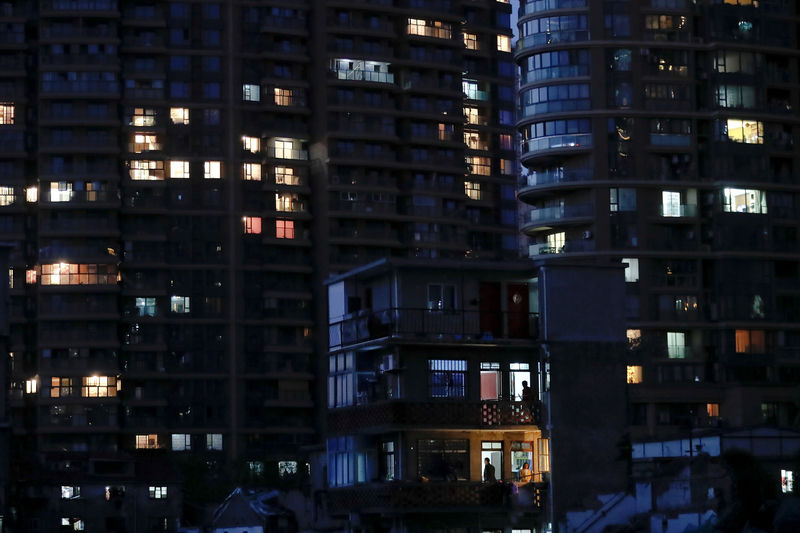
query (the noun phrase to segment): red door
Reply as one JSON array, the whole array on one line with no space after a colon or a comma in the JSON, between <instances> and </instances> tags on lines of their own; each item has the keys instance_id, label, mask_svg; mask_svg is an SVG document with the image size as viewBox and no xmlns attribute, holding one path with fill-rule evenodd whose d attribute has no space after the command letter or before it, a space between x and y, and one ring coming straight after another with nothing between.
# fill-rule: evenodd
<instances>
[{"instance_id":1,"label":"red door","mask_svg":"<svg viewBox=\"0 0 800 533\"><path fill-rule=\"evenodd\" d=\"M495 282L481 282L480 287L479 301L480 333L490 333L495 337L502 337L501 302L501 297L500 284Z\"/></svg>"},{"instance_id":2,"label":"red door","mask_svg":"<svg viewBox=\"0 0 800 533\"><path fill-rule=\"evenodd\" d=\"M507 285L507 297L508 335L512 338L530 338L529 292L527 283L525 283Z\"/></svg>"}]
</instances>

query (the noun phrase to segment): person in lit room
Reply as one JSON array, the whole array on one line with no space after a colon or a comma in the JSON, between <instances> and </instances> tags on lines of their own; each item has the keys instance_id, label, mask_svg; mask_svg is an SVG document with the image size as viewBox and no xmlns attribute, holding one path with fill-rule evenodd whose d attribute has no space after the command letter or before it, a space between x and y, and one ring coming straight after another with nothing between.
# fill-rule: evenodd
<instances>
[{"instance_id":1,"label":"person in lit room","mask_svg":"<svg viewBox=\"0 0 800 533\"><path fill-rule=\"evenodd\" d=\"M495 474L495 467L491 463L490 459L487 457L485 460L485 464L483 476L484 476L484 482L489 483L496 483L497 481Z\"/></svg>"},{"instance_id":2,"label":"person in lit room","mask_svg":"<svg viewBox=\"0 0 800 533\"><path fill-rule=\"evenodd\" d=\"M529 467L529 463L525 461L522 467L519 472L520 478L519 485L530 483L532 479L532 472Z\"/></svg>"}]
</instances>

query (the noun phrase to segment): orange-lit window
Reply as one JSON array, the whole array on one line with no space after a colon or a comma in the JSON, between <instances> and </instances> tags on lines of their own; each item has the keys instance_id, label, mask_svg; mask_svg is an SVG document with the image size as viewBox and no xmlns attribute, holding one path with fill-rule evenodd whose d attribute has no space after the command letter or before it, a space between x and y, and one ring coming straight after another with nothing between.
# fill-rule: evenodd
<instances>
[{"instance_id":1,"label":"orange-lit window","mask_svg":"<svg viewBox=\"0 0 800 533\"><path fill-rule=\"evenodd\" d=\"M26 284L36 284L37 282L37 271L34 269L29 269L27 270L26 271Z\"/></svg>"},{"instance_id":2,"label":"orange-lit window","mask_svg":"<svg viewBox=\"0 0 800 533\"><path fill-rule=\"evenodd\" d=\"M72 199L73 185L71 182L50 182L50 202L67 202Z\"/></svg>"},{"instance_id":3,"label":"orange-lit window","mask_svg":"<svg viewBox=\"0 0 800 533\"><path fill-rule=\"evenodd\" d=\"M707 416L711 418L715 418L719 417L719 404L717 403L707 403L706 406L706 410Z\"/></svg>"},{"instance_id":4,"label":"orange-lit window","mask_svg":"<svg viewBox=\"0 0 800 533\"><path fill-rule=\"evenodd\" d=\"M172 123L178 125L187 125L190 123L189 116L189 109L180 107L172 107L170 110L170 118Z\"/></svg>"},{"instance_id":5,"label":"orange-lit window","mask_svg":"<svg viewBox=\"0 0 800 533\"><path fill-rule=\"evenodd\" d=\"M13 125L15 120L15 108L14 104L6 103L0 103L0 125Z\"/></svg>"},{"instance_id":6,"label":"orange-lit window","mask_svg":"<svg viewBox=\"0 0 800 533\"><path fill-rule=\"evenodd\" d=\"M73 392L73 379L64 377L51 377L50 398L62 398L72 396Z\"/></svg>"},{"instance_id":7,"label":"orange-lit window","mask_svg":"<svg viewBox=\"0 0 800 533\"><path fill-rule=\"evenodd\" d=\"M170 178L177 179L187 179L190 177L189 168L189 161L170 161Z\"/></svg>"},{"instance_id":8,"label":"orange-lit window","mask_svg":"<svg viewBox=\"0 0 800 533\"><path fill-rule=\"evenodd\" d=\"M36 378L32 378L25 381L25 390L26 394L36 394L38 390L38 381Z\"/></svg>"},{"instance_id":9,"label":"orange-lit window","mask_svg":"<svg viewBox=\"0 0 800 533\"><path fill-rule=\"evenodd\" d=\"M303 207L297 194L292 194L276 193L276 211L291 212L301 211Z\"/></svg>"},{"instance_id":10,"label":"orange-lit window","mask_svg":"<svg viewBox=\"0 0 800 533\"><path fill-rule=\"evenodd\" d=\"M295 174L295 169L290 167L277 166L275 169L275 180L276 184L293 185L299 185L300 183L299 176Z\"/></svg>"},{"instance_id":11,"label":"orange-lit window","mask_svg":"<svg viewBox=\"0 0 800 533\"><path fill-rule=\"evenodd\" d=\"M221 179L221 161L206 161L204 164L204 179Z\"/></svg>"},{"instance_id":12,"label":"orange-lit window","mask_svg":"<svg viewBox=\"0 0 800 533\"><path fill-rule=\"evenodd\" d=\"M504 52L511 52L511 37L504 35L497 35L497 50Z\"/></svg>"},{"instance_id":13,"label":"orange-lit window","mask_svg":"<svg viewBox=\"0 0 800 533\"><path fill-rule=\"evenodd\" d=\"M260 217L245 216L243 219L244 226L244 230L246 234L260 234L262 222Z\"/></svg>"},{"instance_id":14,"label":"orange-lit window","mask_svg":"<svg viewBox=\"0 0 800 533\"><path fill-rule=\"evenodd\" d=\"M243 163L243 179L249 181L261 181L261 165L257 163Z\"/></svg>"},{"instance_id":15,"label":"orange-lit window","mask_svg":"<svg viewBox=\"0 0 800 533\"><path fill-rule=\"evenodd\" d=\"M283 239L295 239L295 232L294 221L290 220L278 219L276 222L276 238Z\"/></svg>"},{"instance_id":16,"label":"orange-lit window","mask_svg":"<svg viewBox=\"0 0 800 533\"><path fill-rule=\"evenodd\" d=\"M281 106L291 106L293 103L293 92L291 89L279 88L275 87L274 90L274 104Z\"/></svg>"},{"instance_id":17,"label":"orange-lit window","mask_svg":"<svg viewBox=\"0 0 800 533\"><path fill-rule=\"evenodd\" d=\"M9 206L15 204L15 196L14 187L4 186L0 186L0 206Z\"/></svg>"},{"instance_id":18,"label":"orange-lit window","mask_svg":"<svg viewBox=\"0 0 800 533\"><path fill-rule=\"evenodd\" d=\"M84 397L115 397L119 388L120 383L115 376L90 376L82 378L82 391L81 395Z\"/></svg>"},{"instance_id":19,"label":"orange-lit window","mask_svg":"<svg viewBox=\"0 0 800 533\"><path fill-rule=\"evenodd\" d=\"M481 189L481 185L479 182L465 181L465 193L468 198L472 200L481 200L482 196Z\"/></svg>"},{"instance_id":20,"label":"orange-lit window","mask_svg":"<svg viewBox=\"0 0 800 533\"><path fill-rule=\"evenodd\" d=\"M475 34L464 32L463 35L464 43L467 49L474 50L478 50L479 48L478 40L478 36Z\"/></svg>"},{"instance_id":21,"label":"orange-lit window","mask_svg":"<svg viewBox=\"0 0 800 533\"><path fill-rule=\"evenodd\" d=\"M242 136L242 141L243 149L252 153L256 153L260 152L261 146L261 139L256 137L246 136Z\"/></svg>"},{"instance_id":22,"label":"orange-lit window","mask_svg":"<svg viewBox=\"0 0 800 533\"><path fill-rule=\"evenodd\" d=\"M129 173L132 180L163 180L165 176L164 171L164 161L144 160L131 160L129 163Z\"/></svg>"},{"instance_id":23,"label":"orange-lit window","mask_svg":"<svg viewBox=\"0 0 800 533\"><path fill-rule=\"evenodd\" d=\"M766 353L766 340L764 330L736 330L735 337L736 353Z\"/></svg>"},{"instance_id":24,"label":"orange-lit window","mask_svg":"<svg viewBox=\"0 0 800 533\"><path fill-rule=\"evenodd\" d=\"M55 264L46 264L41 266L41 285L95 285L114 284L118 282L117 268L115 265L97 264L80 264L59 263Z\"/></svg>"},{"instance_id":25,"label":"orange-lit window","mask_svg":"<svg viewBox=\"0 0 800 533\"><path fill-rule=\"evenodd\" d=\"M144 434L142 435L136 435L136 449L153 449L158 448L158 436L155 434Z\"/></svg>"},{"instance_id":26,"label":"orange-lit window","mask_svg":"<svg viewBox=\"0 0 800 533\"><path fill-rule=\"evenodd\" d=\"M155 110L148 108L135 108L134 111L131 122L133 126L138 126L151 127L155 125Z\"/></svg>"},{"instance_id":27,"label":"orange-lit window","mask_svg":"<svg viewBox=\"0 0 800 533\"><path fill-rule=\"evenodd\" d=\"M148 134L143 133L133 135L133 143L130 147L130 151L137 153L148 151L152 151L161 150L161 145L158 139L158 136L154 134Z\"/></svg>"},{"instance_id":28,"label":"orange-lit window","mask_svg":"<svg viewBox=\"0 0 800 533\"><path fill-rule=\"evenodd\" d=\"M29 203L36 203L38 200L38 186L32 186L25 189L26 196L26 201Z\"/></svg>"},{"instance_id":29,"label":"orange-lit window","mask_svg":"<svg viewBox=\"0 0 800 533\"><path fill-rule=\"evenodd\" d=\"M642 366L632 365L627 365L627 384L635 384L642 383L643 379L643 371Z\"/></svg>"},{"instance_id":30,"label":"orange-lit window","mask_svg":"<svg viewBox=\"0 0 800 533\"><path fill-rule=\"evenodd\" d=\"M446 39L452 39L452 32L451 25L440 21L410 18L408 18L407 30L409 35L416 35Z\"/></svg>"},{"instance_id":31,"label":"orange-lit window","mask_svg":"<svg viewBox=\"0 0 800 533\"><path fill-rule=\"evenodd\" d=\"M466 161L467 159L468 170L471 174L486 175L491 175L491 159L487 157L471 156L467 156Z\"/></svg>"}]
</instances>

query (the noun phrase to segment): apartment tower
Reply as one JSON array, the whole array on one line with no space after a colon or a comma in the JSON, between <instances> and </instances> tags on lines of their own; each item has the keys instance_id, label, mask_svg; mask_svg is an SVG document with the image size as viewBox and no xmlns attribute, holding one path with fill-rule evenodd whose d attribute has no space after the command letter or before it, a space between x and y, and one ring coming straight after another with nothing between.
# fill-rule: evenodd
<instances>
[{"instance_id":1,"label":"apartment tower","mask_svg":"<svg viewBox=\"0 0 800 533\"><path fill-rule=\"evenodd\" d=\"M800 245L798 241L799 205L798 96L797 2L779 0L657 0L641 1L533 0L520 4L520 39L514 55L521 70L518 128L522 137L519 197L526 205L522 222L530 256L548 263L570 260L626 263L626 317L631 351L628 362L629 418L634 438L659 437L700 427L791 426L797 415L795 388L800 380Z\"/></svg>"},{"instance_id":2,"label":"apartment tower","mask_svg":"<svg viewBox=\"0 0 800 533\"><path fill-rule=\"evenodd\" d=\"M516 255L513 59L511 51L510 4L491 0L273 1L19 0L0 3L0 239L14 244L10 267L10 402L17 527L48 532L60 527L117 530L121 511L88 512L88 501L139 501L125 481L135 471L154 507L130 529L175 528L174 486L141 459L200 457L213 476L234 469L264 482L300 474L304 470L302 448L316 441L315 373L327 350L327 335L315 336L315 324L327 322L323 278L378 257L432 257L498 259ZM143 516L137 507L122 503L115 508Z\"/></svg>"}]
</instances>

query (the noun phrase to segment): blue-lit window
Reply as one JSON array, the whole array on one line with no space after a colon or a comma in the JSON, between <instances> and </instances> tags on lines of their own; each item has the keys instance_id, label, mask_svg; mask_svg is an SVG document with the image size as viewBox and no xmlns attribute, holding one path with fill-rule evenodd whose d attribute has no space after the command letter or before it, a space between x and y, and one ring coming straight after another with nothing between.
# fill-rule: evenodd
<instances>
[{"instance_id":1,"label":"blue-lit window","mask_svg":"<svg viewBox=\"0 0 800 533\"><path fill-rule=\"evenodd\" d=\"M170 82L170 98L189 98L190 94L190 88L188 83L184 82Z\"/></svg>"},{"instance_id":2,"label":"blue-lit window","mask_svg":"<svg viewBox=\"0 0 800 533\"><path fill-rule=\"evenodd\" d=\"M563 51L545 52L532 55L527 58L523 82L527 83L544 80L564 77L587 76L590 72L590 59L588 50L561 50Z\"/></svg>"},{"instance_id":3,"label":"blue-lit window","mask_svg":"<svg viewBox=\"0 0 800 533\"><path fill-rule=\"evenodd\" d=\"M567 111L586 110L590 108L589 84L561 84L534 88L522 92L522 116L530 116L536 114Z\"/></svg>"},{"instance_id":4,"label":"blue-lit window","mask_svg":"<svg viewBox=\"0 0 800 533\"><path fill-rule=\"evenodd\" d=\"M203 84L203 97L209 99L219 99L221 94L221 90L219 82L209 82Z\"/></svg>"},{"instance_id":5,"label":"blue-lit window","mask_svg":"<svg viewBox=\"0 0 800 533\"><path fill-rule=\"evenodd\" d=\"M170 69L174 71L185 71L189 70L190 66L190 58L187 56L170 56Z\"/></svg>"},{"instance_id":6,"label":"blue-lit window","mask_svg":"<svg viewBox=\"0 0 800 533\"><path fill-rule=\"evenodd\" d=\"M433 398L466 398L467 366L467 360L432 359L428 361L429 365L429 396Z\"/></svg>"}]
</instances>

